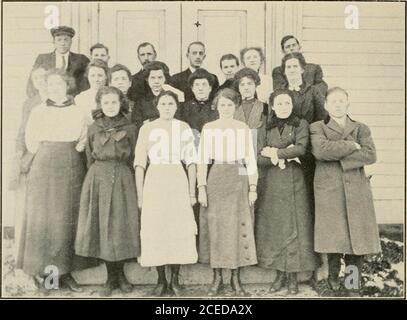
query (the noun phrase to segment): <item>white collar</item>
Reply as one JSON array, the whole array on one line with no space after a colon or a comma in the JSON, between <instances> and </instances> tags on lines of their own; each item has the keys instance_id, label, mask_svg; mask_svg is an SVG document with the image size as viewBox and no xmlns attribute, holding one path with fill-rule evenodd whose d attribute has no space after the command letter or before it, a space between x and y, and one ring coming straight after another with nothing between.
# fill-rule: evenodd
<instances>
[{"instance_id":1,"label":"white collar","mask_svg":"<svg viewBox=\"0 0 407 320\"><path fill-rule=\"evenodd\" d=\"M64 56L66 58L69 56L70 52L71 51L69 51L64 54L60 54L59 52L55 51L55 54L59 56Z\"/></svg>"},{"instance_id":2,"label":"white collar","mask_svg":"<svg viewBox=\"0 0 407 320\"><path fill-rule=\"evenodd\" d=\"M194 73L196 70L196 68L194 68L191 66L189 66L189 71L190 69L191 73Z\"/></svg>"}]
</instances>

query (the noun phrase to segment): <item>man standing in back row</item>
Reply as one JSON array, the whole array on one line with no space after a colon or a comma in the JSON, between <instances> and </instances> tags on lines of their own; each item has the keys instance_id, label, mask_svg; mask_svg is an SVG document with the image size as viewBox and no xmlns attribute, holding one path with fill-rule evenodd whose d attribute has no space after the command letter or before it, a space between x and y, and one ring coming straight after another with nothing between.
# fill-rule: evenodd
<instances>
[{"instance_id":1,"label":"man standing in back row","mask_svg":"<svg viewBox=\"0 0 407 320\"><path fill-rule=\"evenodd\" d=\"M304 82L310 85L313 85L318 88L321 94L325 97L328 87L326 83L323 79L323 72L319 64L307 63L305 64L303 76ZM301 52L301 47L297 38L292 35L288 35L283 37L281 41L281 48L284 55L291 53L297 52ZM284 71L280 65L272 70L273 86L274 90L286 88L287 84L287 80L284 74Z\"/></svg>"},{"instance_id":2,"label":"man standing in back row","mask_svg":"<svg viewBox=\"0 0 407 320\"><path fill-rule=\"evenodd\" d=\"M200 68L206 56L205 46L201 41L197 41L189 44L186 55L189 61L189 68L179 73L173 75L170 82L172 86L184 92L185 97L185 101L193 100L194 96L188 81L189 76L197 69ZM212 88L212 96L215 94L219 86L219 82L216 75L212 74L215 79L214 84Z\"/></svg>"},{"instance_id":3,"label":"man standing in back row","mask_svg":"<svg viewBox=\"0 0 407 320\"><path fill-rule=\"evenodd\" d=\"M131 86L128 91L128 96L130 100L135 101L141 98L146 96L150 89L145 80L144 73L144 66L150 62L155 61L157 57L157 53L154 47L151 43L147 42L143 42L138 46L137 51L139 61L142 67L138 72L133 75L131 81L132 81Z\"/></svg>"},{"instance_id":4,"label":"man standing in back row","mask_svg":"<svg viewBox=\"0 0 407 320\"><path fill-rule=\"evenodd\" d=\"M54 69L56 68L64 71L75 78L76 87L71 89L68 93L73 96L75 96L81 92L89 88L89 84L88 81L84 75L86 68L90 60L84 55L71 52L72 40L75 34L75 30L73 28L65 26L58 26L50 30L53 39L54 51L50 53L42 54L38 55L35 61L33 69L38 67L42 67L46 70ZM38 92L34 87L30 76L27 86L27 95L29 98L34 96Z\"/></svg>"}]
</instances>

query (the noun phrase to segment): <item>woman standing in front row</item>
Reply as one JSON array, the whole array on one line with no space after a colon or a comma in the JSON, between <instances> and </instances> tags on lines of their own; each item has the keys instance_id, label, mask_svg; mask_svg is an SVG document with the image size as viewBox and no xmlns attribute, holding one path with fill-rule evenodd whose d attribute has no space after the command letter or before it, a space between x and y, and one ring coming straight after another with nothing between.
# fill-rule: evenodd
<instances>
[{"instance_id":1,"label":"woman standing in front row","mask_svg":"<svg viewBox=\"0 0 407 320\"><path fill-rule=\"evenodd\" d=\"M196 238L197 228L192 207L196 202L195 188L196 184L196 155L193 132L185 122L173 119L178 106L177 96L171 91L163 91L158 95L156 108L159 113L159 118L143 125L140 130L136 147L134 164L136 172L136 182L139 206L141 210L141 248L140 265L146 267L156 266L158 274L158 282L153 294L161 296L171 293L180 296L182 289L178 278L181 264L192 264L197 262ZM171 273L171 278L169 286L166 278L165 265L170 265ZM187 175L184 170L181 161L185 163Z\"/></svg>"},{"instance_id":2,"label":"woman standing in front row","mask_svg":"<svg viewBox=\"0 0 407 320\"><path fill-rule=\"evenodd\" d=\"M77 255L101 259L105 262L107 270L107 281L100 295L109 296L117 286L125 293L131 292L133 286L127 281L123 268L126 260L138 258L140 251L139 228L139 217L133 168L134 152L137 136L137 127L130 122L130 118L127 114L127 102L122 92L114 87L101 87L96 96L97 109L93 113L95 121L89 128L86 147L87 165L89 169L84 182L81 195L78 228L75 244L75 251Z\"/></svg>"},{"instance_id":3,"label":"woman standing in front row","mask_svg":"<svg viewBox=\"0 0 407 320\"><path fill-rule=\"evenodd\" d=\"M274 92L270 97L270 104L273 109L266 125L259 130L258 139L258 162L260 174L259 185L259 198L257 203L256 228L256 244L259 263L260 267L276 270L277 276L270 288L270 292L278 292L288 281L288 294L298 294L297 273L307 271L314 271L317 267L317 260L313 248L313 227L309 194L299 159L306 151L309 141L309 127L307 122L293 113L293 96L289 90L281 89Z\"/></svg>"},{"instance_id":4,"label":"woman standing in front row","mask_svg":"<svg viewBox=\"0 0 407 320\"><path fill-rule=\"evenodd\" d=\"M74 269L74 243L82 182L85 174L85 169L79 153L84 149L86 138L86 124L84 114L81 109L74 104L73 98L66 94L74 83L73 78L59 71L53 71L47 77L48 100L33 109L28 120L25 134L28 151L35 155L27 180L26 209L17 261L17 267L22 269L28 274L32 275L44 291L50 289L45 287L46 283L43 278L50 272L49 266L56 266L60 282L60 287L66 286L73 291L78 292L82 291L70 274Z\"/></svg>"},{"instance_id":5,"label":"woman standing in front row","mask_svg":"<svg viewBox=\"0 0 407 320\"><path fill-rule=\"evenodd\" d=\"M257 197L256 191L258 174L251 132L246 124L233 118L236 109L240 104L240 95L232 89L222 89L215 97L214 104L219 114L219 119L208 123L203 127L199 148L200 152L198 170L198 177L199 201L201 205L200 218L200 228L199 259L200 263L209 263L214 270L214 279L208 295L218 295L222 285L222 269L231 269L231 285L236 295L241 296L247 295L240 283L240 268L246 266L257 264L253 227L254 219L254 203ZM207 176L208 164L213 163Z\"/></svg>"}]
</instances>

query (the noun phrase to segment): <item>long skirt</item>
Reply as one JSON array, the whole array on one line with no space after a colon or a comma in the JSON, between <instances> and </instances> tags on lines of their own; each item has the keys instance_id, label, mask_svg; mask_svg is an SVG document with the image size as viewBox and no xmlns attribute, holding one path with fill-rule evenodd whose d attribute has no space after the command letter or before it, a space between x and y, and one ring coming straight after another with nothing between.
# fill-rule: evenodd
<instances>
[{"instance_id":1,"label":"long skirt","mask_svg":"<svg viewBox=\"0 0 407 320\"><path fill-rule=\"evenodd\" d=\"M150 164L146 173L143 194L143 203L141 215L141 229L140 233L141 241L141 255L139 261L142 266L159 266L169 264L189 264L196 263L198 258L197 256L196 241L197 228L192 207L190 203L188 180L185 172L181 164Z\"/></svg>"},{"instance_id":2,"label":"long skirt","mask_svg":"<svg viewBox=\"0 0 407 320\"><path fill-rule=\"evenodd\" d=\"M80 194L85 170L79 154L75 149L75 142L42 142L32 163L31 169L28 175L25 208L17 262L17 268L23 269L29 275L43 275L48 273L47 266L57 266L59 275L65 274L74 270L74 243L79 207Z\"/></svg>"},{"instance_id":3,"label":"long skirt","mask_svg":"<svg viewBox=\"0 0 407 320\"><path fill-rule=\"evenodd\" d=\"M125 260L138 257L140 253L140 225L135 183L133 173L127 164L116 161L96 161L90 168L87 174L83 185L80 203L79 220L75 244L75 253L81 256L98 258L108 261L116 261Z\"/></svg>"},{"instance_id":4,"label":"long skirt","mask_svg":"<svg viewBox=\"0 0 407 320\"><path fill-rule=\"evenodd\" d=\"M209 263L212 268L225 268L234 269L245 266L257 264L254 234L254 209L249 206L248 193L249 186L248 177L244 166L237 164L213 164L209 171L207 183L207 193L208 207L201 207L200 214L199 261L202 263Z\"/></svg>"}]
</instances>

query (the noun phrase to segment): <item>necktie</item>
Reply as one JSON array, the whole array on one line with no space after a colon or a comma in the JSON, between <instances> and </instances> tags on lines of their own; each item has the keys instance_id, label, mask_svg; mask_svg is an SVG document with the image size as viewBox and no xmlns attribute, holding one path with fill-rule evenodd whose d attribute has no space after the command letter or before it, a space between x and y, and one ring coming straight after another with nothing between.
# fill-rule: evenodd
<instances>
[{"instance_id":1,"label":"necktie","mask_svg":"<svg viewBox=\"0 0 407 320\"><path fill-rule=\"evenodd\" d=\"M65 70L66 66L66 62L65 57L66 56L62 55L62 65L61 69L64 70Z\"/></svg>"}]
</instances>

